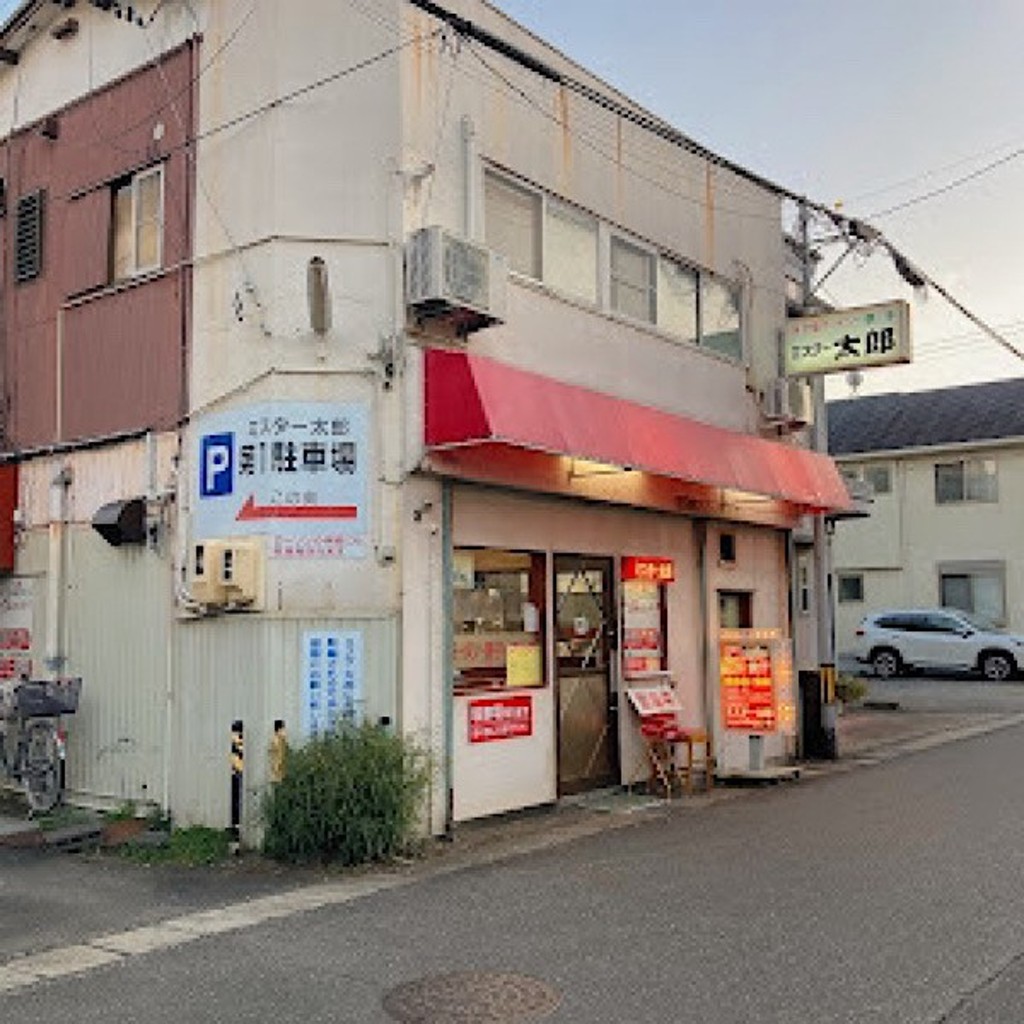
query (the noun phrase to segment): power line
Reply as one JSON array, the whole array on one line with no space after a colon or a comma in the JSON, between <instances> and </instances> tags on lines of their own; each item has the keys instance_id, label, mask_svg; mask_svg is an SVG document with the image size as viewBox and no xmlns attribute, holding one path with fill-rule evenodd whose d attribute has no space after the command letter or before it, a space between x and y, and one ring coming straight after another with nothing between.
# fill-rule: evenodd
<instances>
[{"instance_id":1,"label":"power line","mask_svg":"<svg viewBox=\"0 0 1024 1024\"><path fill-rule=\"evenodd\" d=\"M879 211L871 215L868 219L877 219L898 212L949 192L994 170L1024 155L1024 145L1003 156L971 172L953 180L944 185L928 191Z\"/></svg>"}]
</instances>

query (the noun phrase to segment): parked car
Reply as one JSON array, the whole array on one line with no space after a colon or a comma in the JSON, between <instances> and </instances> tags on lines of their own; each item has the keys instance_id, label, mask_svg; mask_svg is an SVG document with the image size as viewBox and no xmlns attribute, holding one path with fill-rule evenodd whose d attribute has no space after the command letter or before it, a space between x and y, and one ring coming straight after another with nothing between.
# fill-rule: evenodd
<instances>
[{"instance_id":1,"label":"parked car","mask_svg":"<svg viewBox=\"0 0 1024 1024\"><path fill-rule=\"evenodd\" d=\"M957 670L979 672L989 681L1005 681L1024 668L1024 636L999 632L976 621L965 613L952 609L884 610L865 617L856 631L856 657L861 663L870 664L879 677L888 678L913 669Z\"/></svg>"}]
</instances>

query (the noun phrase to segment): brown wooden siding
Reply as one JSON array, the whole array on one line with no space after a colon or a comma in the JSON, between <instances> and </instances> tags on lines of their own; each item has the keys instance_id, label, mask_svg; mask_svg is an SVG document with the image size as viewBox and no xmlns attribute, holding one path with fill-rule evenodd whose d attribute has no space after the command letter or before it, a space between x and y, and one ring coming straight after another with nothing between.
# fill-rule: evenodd
<instances>
[{"instance_id":1,"label":"brown wooden siding","mask_svg":"<svg viewBox=\"0 0 1024 1024\"><path fill-rule=\"evenodd\" d=\"M147 67L55 113L59 137L45 139L34 125L5 140L8 214L0 223L0 298L0 340L3 395L3 433L0 449L9 451L139 429L172 426L188 408L183 373L188 335L189 270L185 266L191 254L191 173L185 149L194 124L193 46L187 45L165 57L160 68ZM124 288L110 288L112 183L159 161L164 167L163 272ZM42 274L30 283L14 284L14 211L18 197L41 188L46 190ZM58 400L58 377L64 392Z\"/></svg>"}]
</instances>

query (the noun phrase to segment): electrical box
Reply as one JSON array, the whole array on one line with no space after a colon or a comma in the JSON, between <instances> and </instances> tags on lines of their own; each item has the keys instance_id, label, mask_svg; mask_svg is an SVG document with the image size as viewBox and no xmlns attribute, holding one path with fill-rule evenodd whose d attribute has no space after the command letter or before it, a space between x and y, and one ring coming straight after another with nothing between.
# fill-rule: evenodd
<instances>
[{"instance_id":1,"label":"electrical box","mask_svg":"<svg viewBox=\"0 0 1024 1024\"><path fill-rule=\"evenodd\" d=\"M421 322L443 322L461 336L504 322L506 315L507 269L504 258L483 246L463 239L434 225L415 232L407 242L405 266L406 301L413 317Z\"/></svg>"}]
</instances>

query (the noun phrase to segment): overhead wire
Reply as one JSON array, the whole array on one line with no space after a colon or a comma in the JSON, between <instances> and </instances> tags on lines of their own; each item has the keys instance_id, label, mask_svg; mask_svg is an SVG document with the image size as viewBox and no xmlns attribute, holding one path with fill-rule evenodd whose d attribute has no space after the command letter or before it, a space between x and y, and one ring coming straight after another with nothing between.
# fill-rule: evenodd
<instances>
[{"instance_id":1,"label":"overhead wire","mask_svg":"<svg viewBox=\"0 0 1024 1024\"><path fill-rule=\"evenodd\" d=\"M945 184L898 203L889 206L870 215L867 219L872 220L886 217L947 193L981 177L1002 166L1024 156L1024 145L1009 153L967 174L961 176Z\"/></svg>"}]
</instances>

